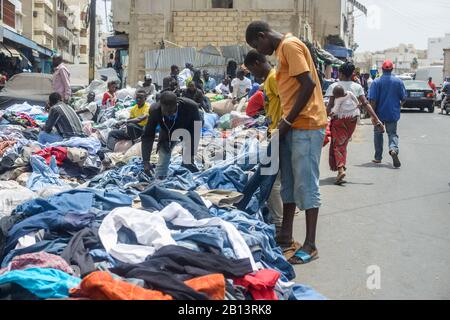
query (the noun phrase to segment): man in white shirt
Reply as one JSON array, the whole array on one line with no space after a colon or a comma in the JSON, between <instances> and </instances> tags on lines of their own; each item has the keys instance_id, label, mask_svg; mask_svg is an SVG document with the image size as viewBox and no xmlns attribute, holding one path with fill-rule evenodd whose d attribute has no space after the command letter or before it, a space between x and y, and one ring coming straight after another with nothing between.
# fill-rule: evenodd
<instances>
[{"instance_id":1,"label":"man in white shirt","mask_svg":"<svg viewBox=\"0 0 450 320\"><path fill-rule=\"evenodd\" d=\"M94 118L97 112L98 108L98 106L95 100L96 97L94 92L89 92L87 98L87 102L79 107L76 111L76 112L83 122L84 121L90 121L95 120Z\"/></svg>"},{"instance_id":2,"label":"man in white shirt","mask_svg":"<svg viewBox=\"0 0 450 320\"><path fill-rule=\"evenodd\" d=\"M185 68L179 73L178 77L180 89L186 89L187 87L187 80L192 79L193 77L193 65L189 63L186 63Z\"/></svg>"},{"instance_id":3,"label":"man in white shirt","mask_svg":"<svg viewBox=\"0 0 450 320\"><path fill-rule=\"evenodd\" d=\"M250 79L246 78L243 70L239 70L237 73L237 77L232 81L231 85L233 89L232 96L234 100L239 100L247 96L250 91L252 87L252 83Z\"/></svg>"}]
</instances>

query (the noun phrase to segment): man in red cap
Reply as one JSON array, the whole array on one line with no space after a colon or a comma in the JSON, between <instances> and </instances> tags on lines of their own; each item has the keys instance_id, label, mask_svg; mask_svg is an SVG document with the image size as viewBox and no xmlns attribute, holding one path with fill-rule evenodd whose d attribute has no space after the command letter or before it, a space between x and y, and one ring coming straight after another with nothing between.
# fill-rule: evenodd
<instances>
[{"instance_id":1,"label":"man in red cap","mask_svg":"<svg viewBox=\"0 0 450 320\"><path fill-rule=\"evenodd\" d=\"M370 89L369 98L373 108L380 120L384 123L389 140L389 153L393 160L394 168L401 168L401 163L399 159L399 137L397 133L397 125L400 118L401 105L403 104L407 96L406 90L403 81L391 73L395 67L391 60L386 60L382 65L383 75L374 81ZM384 139L383 141L384 134L380 131L378 127L375 127L374 141L375 145L375 158L373 162L378 164L382 162Z\"/></svg>"}]
</instances>

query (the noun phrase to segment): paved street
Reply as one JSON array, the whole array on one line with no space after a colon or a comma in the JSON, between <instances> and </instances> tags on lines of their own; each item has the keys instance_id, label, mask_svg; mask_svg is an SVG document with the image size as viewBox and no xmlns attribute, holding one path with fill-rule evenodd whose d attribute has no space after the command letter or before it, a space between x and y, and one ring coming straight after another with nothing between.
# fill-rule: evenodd
<instances>
[{"instance_id":1,"label":"paved street","mask_svg":"<svg viewBox=\"0 0 450 320\"><path fill-rule=\"evenodd\" d=\"M386 150L383 165L373 165L373 127L368 125L359 126L349 148L347 185L340 187L333 185L335 175L328 168L328 146L324 151L322 161L322 181L323 206L318 227L318 246L320 258L308 265L296 266L297 282L310 285L330 299L450 299L450 116L407 111L402 114L402 120L399 125L400 145L400 155L403 165L401 170L392 170L392 161ZM367 290L366 282L369 275L366 271L370 265L379 265L381 272L381 290ZM304 240L304 219L301 215L296 222L296 240Z\"/></svg>"}]
</instances>

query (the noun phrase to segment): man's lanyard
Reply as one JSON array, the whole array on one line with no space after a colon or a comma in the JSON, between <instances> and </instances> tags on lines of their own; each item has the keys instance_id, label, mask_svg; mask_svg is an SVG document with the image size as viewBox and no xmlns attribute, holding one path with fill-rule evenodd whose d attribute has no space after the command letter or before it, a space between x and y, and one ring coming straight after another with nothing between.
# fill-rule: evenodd
<instances>
[{"instance_id":1,"label":"man's lanyard","mask_svg":"<svg viewBox=\"0 0 450 320\"><path fill-rule=\"evenodd\" d=\"M165 118L167 117L163 116L162 118L164 125L168 131L169 133L169 137L177 121L178 117L178 113L179 109L178 108L178 104L177 106L177 111L175 115L175 118L174 118L172 126L171 125L170 130L167 124Z\"/></svg>"}]
</instances>

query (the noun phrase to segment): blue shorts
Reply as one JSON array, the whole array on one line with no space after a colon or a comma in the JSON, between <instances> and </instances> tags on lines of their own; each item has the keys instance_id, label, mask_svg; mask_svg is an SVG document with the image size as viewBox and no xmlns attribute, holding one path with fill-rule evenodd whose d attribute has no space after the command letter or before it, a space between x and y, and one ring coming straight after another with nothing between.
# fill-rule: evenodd
<instances>
[{"instance_id":1,"label":"blue shorts","mask_svg":"<svg viewBox=\"0 0 450 320\"><path fill-rule=\"evenodd\" d=\"M325 129L315 130L302 130L292 129L280 143L280 155L281 185L281 194L284 204L288 204L295 203L299 209L303 211L310 209L320 208L321 204L319 183L320 179L320 164L321 156L325 135Z\"/></svg>"}]
</instances>

